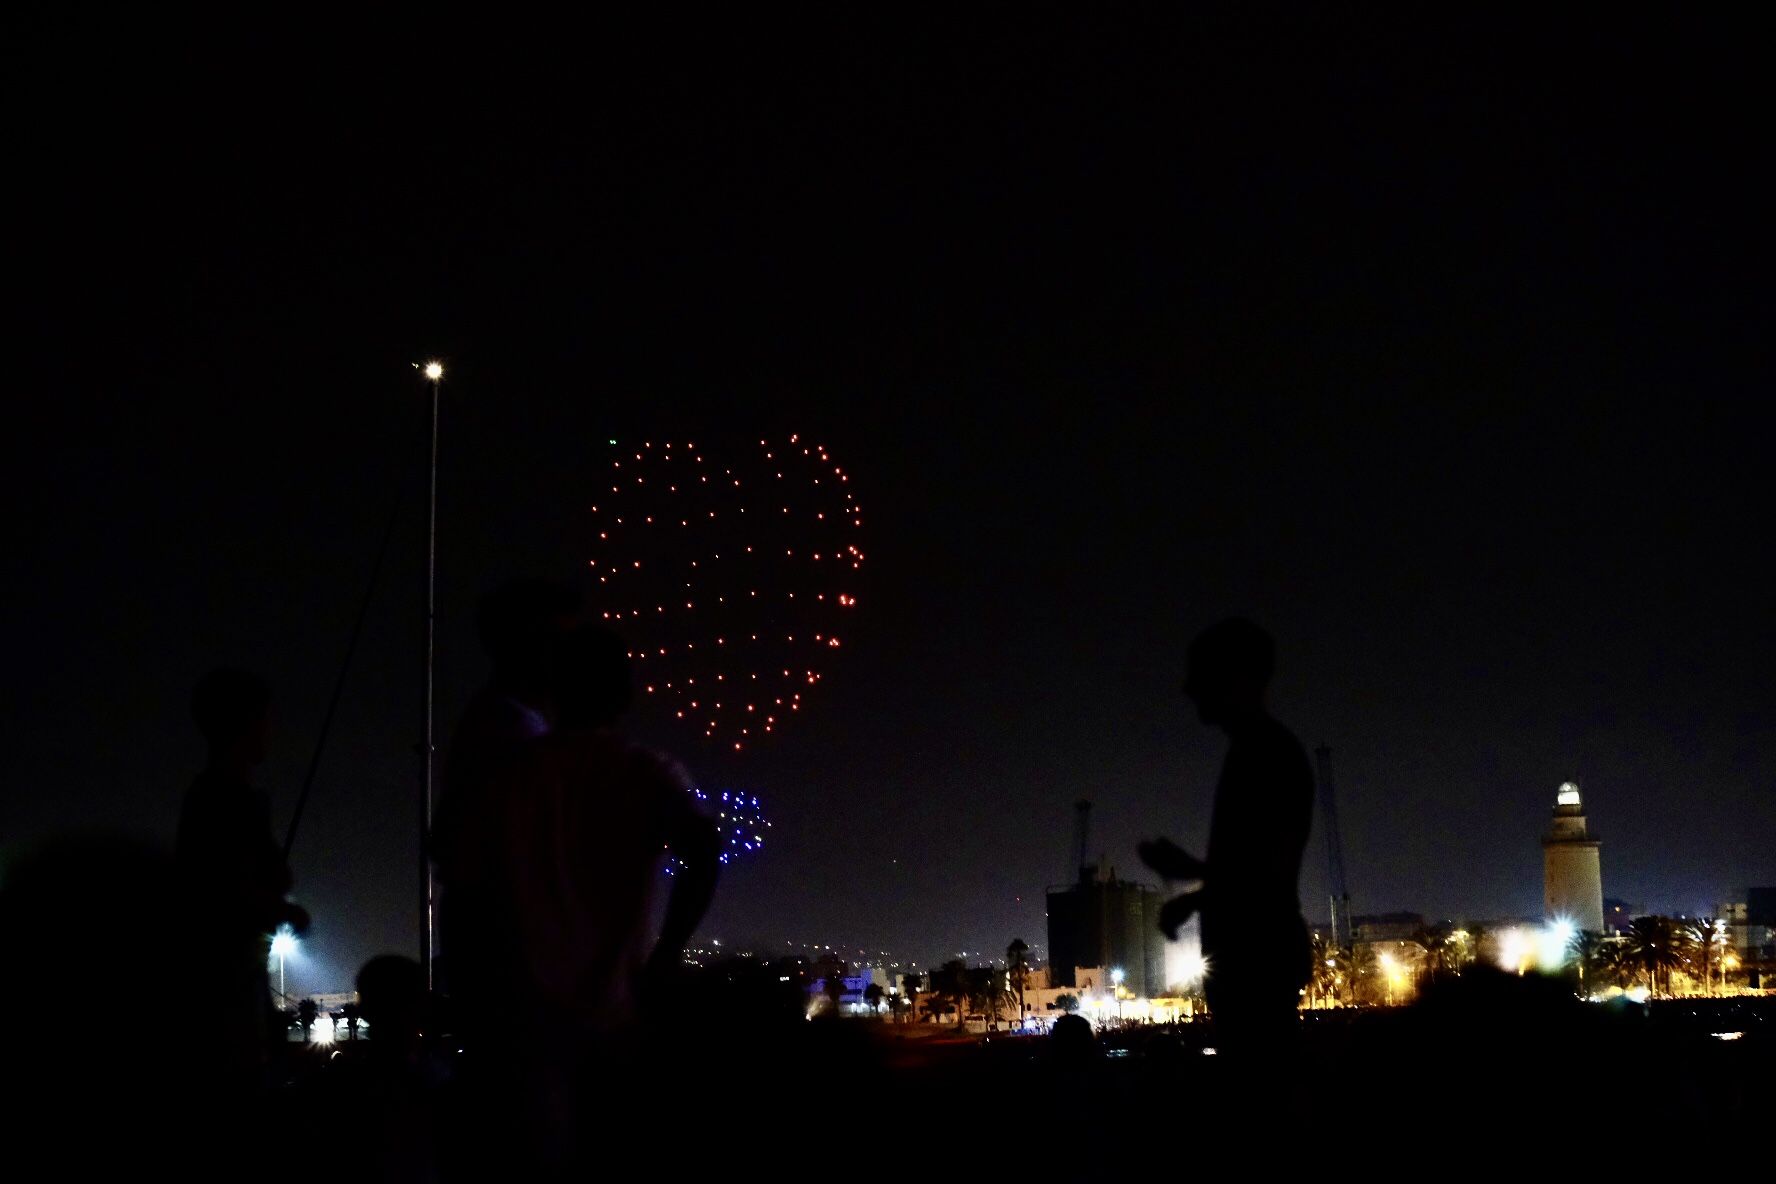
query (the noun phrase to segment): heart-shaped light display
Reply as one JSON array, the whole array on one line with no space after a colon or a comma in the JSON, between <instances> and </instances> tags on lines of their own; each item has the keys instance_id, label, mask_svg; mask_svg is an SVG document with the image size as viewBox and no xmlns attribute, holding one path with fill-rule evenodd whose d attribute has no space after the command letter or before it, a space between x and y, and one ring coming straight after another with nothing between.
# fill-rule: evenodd
<instances>
[{"instance_id":1,"label":"heart-shaped light display","mask_svg":"<svg viewBox=\"0 0 1776 1184\"><path fill-rule=\"evenodd\" d=\"M739 449L699 448L694 442L646 441L629 445L613 441L603 483L591 506L594 610L627 640L640 695L707 739L736 752L775 734L806 708L807 698L842 649L862 564L862 512L846 473L824 448L792 436Z\"/></svg>"}]
</instances>

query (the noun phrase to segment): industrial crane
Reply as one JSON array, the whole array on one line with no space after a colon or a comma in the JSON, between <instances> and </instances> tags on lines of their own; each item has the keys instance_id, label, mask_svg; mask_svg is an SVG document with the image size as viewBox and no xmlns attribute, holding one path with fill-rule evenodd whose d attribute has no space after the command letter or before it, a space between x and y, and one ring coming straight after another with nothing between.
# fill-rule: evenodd
<instances>
[{"instance_id":1,"label":"industrial crane","mask_svg":"<svg viewBox=\"0 0 1776 1184\"><path fill-rule=\"evenodd\" d=\"M1350 949L1353 926L1350 897L1347 888L1331 760L1332 750L1323 743L1316 749L1318 783L1327 852L1327 876L1331 917L1331 939L1340 948Z\"/></svg>"}]
</instances>

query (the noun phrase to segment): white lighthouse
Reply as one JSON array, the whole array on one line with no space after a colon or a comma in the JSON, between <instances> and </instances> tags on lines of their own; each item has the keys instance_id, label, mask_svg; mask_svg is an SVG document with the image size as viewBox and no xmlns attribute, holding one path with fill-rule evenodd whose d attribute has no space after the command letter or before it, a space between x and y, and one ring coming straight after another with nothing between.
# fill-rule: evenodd
<instances>
[{"instance_id":1,"label":"white lighthouse","mask_svg":"<svg viewBox=\"0 0 1776 1184\"><path fill-rule=\"evenodd\" d=\"M1600 841L1588 837L1584 811L1577 783L1565 782L1559 788L1550 829L1543 839L1545 918L1551 922L1564 920L1579 930L1600 933L1604 931L1600 859Z\"/></svg>"}]
</instances>

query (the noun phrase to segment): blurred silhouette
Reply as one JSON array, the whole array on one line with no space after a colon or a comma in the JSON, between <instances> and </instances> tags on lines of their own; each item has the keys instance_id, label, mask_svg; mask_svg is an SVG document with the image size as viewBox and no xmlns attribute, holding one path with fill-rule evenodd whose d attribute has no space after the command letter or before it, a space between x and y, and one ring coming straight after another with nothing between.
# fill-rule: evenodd
<instances>
[{"instance_id":1,"label":"blurred silhouette","mask_svg":"<svg viewBox=\"0 0 1776 1184\"><path fill-rule=\"evenodd\" d=\"M1055 1021L1049 1036L1050 1059L1057 1067L1078 1069L1089 1065L1098 1060L1099 1052L1097 1042L1089 1021L1079 1015L1065 1014Z\"/></svg>"},{"instance_id":2,"label":"blurred silhouette","mask_svg":"<svg viewBox=\"0 0 1776 1184\"><path fill-rule=\"evenodd\" d=\"M1249 620L1228 619L1201 633L1191 645L1184 693L1195 702L1201 722L1224 730L1231 741L1216 792L1206 860L1198 860L1164 838L1141 844L1140 855L1151 868L1169 880L1201 881L1201 888L1169 900L1161 912L1161 925L1171 939L1192 914L1201 910L1203 952L1208 964L1205 990L1220 1046L1232 1053L1275 1047L1293 1034L1299 993L1310 975L1311 950L1297 895L1300 865L1311 822L1314 780L1304 748L1292 733L1268 713L1264 699L1275 665L1274 641Z\"/></svg>"},{"instance_id":3,"label":"blurred silhouette","mask_svg":"<svg viewBox=\"0 0 1776 1184\"><path fill-rule=\"evenodd\" d=\"M134 839L107 835L77 835L6 850L0 904L0 1013L10 1018L5 1043L8 1137L18 1164L39 1163L39 1171L15 1166L16 1178L50 1174L63 1179L95 1179L108 1172L141 1174L143 1163L171 1162L175 1153L185 1170L205 1161L251 1116L250 1105L224 1106L209 1082L210 1067L181 1048L173 1055L144 1055L141 1032L159 1017L148 1004L185 978L178 942L156 939L157 930L177 914L177 885L169 852ZM187 1137L192 1087L201 1087L206 1125L214 1123L214 1135L195 1148ZM207 1016L197 1013L204 1023L189 1026L208 1041ZM127 959L120 959L119 941L128 942Z\"/></svg>"},{"instance_id":4,"label":"blurred silhouette","mask_svg":"<svg viewBox=\"0 0 1776 1184\"><path fill-rule=\"evenodd\" d=\"M411 958L387 953L369 960L358 973L356 1014L368 1025L368 1038L338 1053L333 1092L323 1104L348 1117L324 1144L325 1152L313 1165L316 1169L336 1174L343 1169L356 1179L428 1181L437 1179L435 1110L439 1100L438 1075L428 1061L423 1032L427 994L420 964Z\"/></svg>"},{"instance_id":5,"label":"blurred silhouette","mask_svg":"<svg viewBox=\"0 0 1776 1184\"><path fill-rule=\"evenodd\" d=\"M498 1003L498 1022L480 1034L485 1063L499 1080L497 1097L513 1107L516 1142L555 1166L568 1159L579 1076L632 1025L644 983L672 975L714 892L720 847L714 826L697 811L684 770L623 738L614 726L632 698L628 659L622 643L606 630L584 626L560 642L551 697L557 717L553 730L521 747L519 758L492 772L478 812L462 819L478 841L479 901L487 927L468 972L488 1007ZM658 938L651 933L657 891L670 885ZM675 877L661 874L667 848L677 862Z\"/></svg>"},{"instance_id":6,"label":"blurred silhouette","mask_svg":"<svg viewBox=\"0 0 1776 1184\"><path fill-rule=\"evenodd\" d=\"M371 959L361 968L356 981L358 996L356 1014L369 1029L371 1054L376 1060L406 1064L416 1062L422 1048L421 1033L425 994L423 970L415 960L401 955L385 954Z\"/></svg>"},{"instance_id":7,"label":"blurred silhouette","mask_svg":"<svg viewBox=\"0 0 1776 1184\"><path fill-rule=\"evenodd\" d=\"M490 960L486 949L502 940L489 921L489 851L481 825L499 809L491 797L496 777L520 758L527 744L549 733L554 721L555 664L562 644L575 627L580 610L579 595L567 585L552 580L529 578L509 581L486 595L478 606L477 629L493 665L490 679L471 700L456 730L447 755L431 844L439 884L440 961L447 992L468 999L487 995L488 988L472 976ZM473 1008L458 1009L472 1021Z\"/></svg>"},{"instance_id":8,"label":"blurred silhouette","mask_svg":"<svg viewBox=\"0 0 1776 1184\"><path fill-rule=\"evenodd\" d=\"M192 698L192 715L208 746L208 762L183 798L176 848L183 925L193 980L203 993L218 1039L204 1046L216 1056L215 1084L224 1091L262 1084L271 1037L271 994L267 970L270 935L285 923L299 934L307 929L308 913L284 898L291 885L291 873L272 831L268 797L251 783L253 770L266 758L270 697L265 682L247 671L224 668L212 672L199 681Z\"/></svg>"}]
</instances>

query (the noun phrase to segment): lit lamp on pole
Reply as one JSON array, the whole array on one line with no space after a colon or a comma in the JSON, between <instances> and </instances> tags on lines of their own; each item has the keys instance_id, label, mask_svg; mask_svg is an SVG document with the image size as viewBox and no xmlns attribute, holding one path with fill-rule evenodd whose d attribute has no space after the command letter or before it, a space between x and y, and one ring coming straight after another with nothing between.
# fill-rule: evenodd
<instances>
[{"instance_id":1,"label":"lit lamp on pole","mask_svg":"<svg viewBox=\"0 0 1776 1184\"><path fill-rule=\"evenodd\" d=\"M270 953L278 959L279 981L279 995L280 1007L287 1006L287 996L285 980L285 964L287 957L295 952L297 947L297 939L288 927L284 926L279 929L272 939Z\"/></svg>"},{"instance_id":2,"label":"lit lamp on pole","mask_svg":"<svg viewBox=\"0 0 1776 1184\"><path fill-rule=\"evenodd\" d=\"M434 701L437 528L437 488L440 391L444 368L441 362L433 359L423 365L415 364L431 387L430 463L429 468L423 738L422 750L423 772L419 813L420 836L419 841L421 909L421 958L427 991L432 989L435 927L435 894L429 854L429 840L433 824L435 749Z\"/></svg>"}]
</instances>

